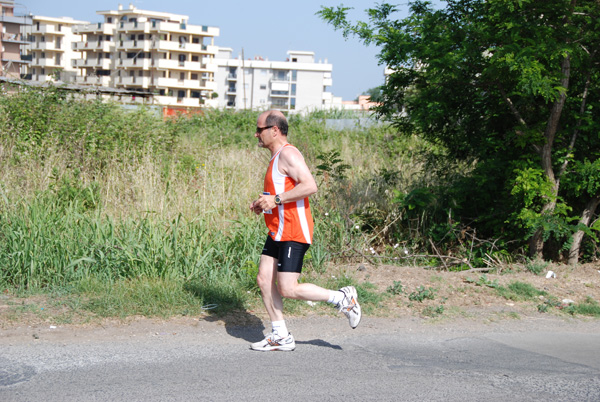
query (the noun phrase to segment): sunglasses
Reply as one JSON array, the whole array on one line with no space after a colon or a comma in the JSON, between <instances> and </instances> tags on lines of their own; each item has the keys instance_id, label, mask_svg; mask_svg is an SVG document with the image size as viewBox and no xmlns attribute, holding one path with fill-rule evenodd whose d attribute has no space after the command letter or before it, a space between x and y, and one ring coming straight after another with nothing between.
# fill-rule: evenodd
<instances>
[{"instance_id":1,"label":"sunglasses","mask_svg":"<svg viewBox=\"0 0 600 402\"><path fill-rule=\"evenodd\" d=\"M274 127L274 126L270 125L272 126L258 127L256 129L256 133L261 134L264 130Z\"/></svg>"}]
</instances>

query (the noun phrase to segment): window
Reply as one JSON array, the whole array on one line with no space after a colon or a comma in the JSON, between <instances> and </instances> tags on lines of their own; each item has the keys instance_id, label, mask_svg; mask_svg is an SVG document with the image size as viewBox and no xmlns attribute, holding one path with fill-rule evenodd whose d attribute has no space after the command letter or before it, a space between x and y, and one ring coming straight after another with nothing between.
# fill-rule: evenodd
<instances>
[{"instance_id":1,"label":"window","mask_svg":"<svg viewBox=\"0 0 600 402\"><path fill-rule=\"evenodd\" d=\"M192 73L191 75L191 79L193 80L197 80L198 78L198 74L196 73Z\"/></svg>"},{"instance_id":2,"label":"window","mask_svg":"<svg viewBox=\"0 0 600 402\"><path fill-rule=\"evenodd\" d=\"M181 72L179 78L180 81L183 81L185 78L185 73Z\"/></svg>"},{"instance_id":3,"label":"window","mask_svg":"<svg viewBox=\"0 0 600 402\"><path fill-rule=\"evenodd\" d=\"M297 81L297 70L292 70L292 81Z\"/></svg>"},{"instance_id":4,"label":"window","mask_svg":"<svg viewBox=\"0 0 600 402\"><path fill-rule=\"evenodd\" d=\"M267 89L266 84L261 84L260 87L261 90L265 90Z\"/></svg>"},{"instance_id":5,"label":"window","mask_svg":"<svg viewBox=\"0 0 600 402\"><path fill-rule=\"evenodd\" d=\"M111 22L112 24L112 17L107 17L106 22L110 24Z\"/></svg>"},{"instance_id":6,"label":"window","mask_svg":"<svg viewBox=\"0 0 600 402\"><path fill-rule=\"evenodd\" d=\"M199 61L199 57L194 55L192 55L192 59L191 57L192 62L197 62Z\"/></svg>"}]
</instances>

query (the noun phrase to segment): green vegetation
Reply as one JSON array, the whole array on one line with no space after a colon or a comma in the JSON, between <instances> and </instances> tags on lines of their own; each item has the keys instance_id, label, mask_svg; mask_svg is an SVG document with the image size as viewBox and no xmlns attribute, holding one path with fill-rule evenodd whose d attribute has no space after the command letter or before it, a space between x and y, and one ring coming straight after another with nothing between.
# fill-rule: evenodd
<instances>
[{"instance_id":1,"label":"green vegetation","mask_svg":"<svg viewBox=\"0 0 600 402\"><path fill-rule=\"evenodd\" d=\"M248 205L262 189L262 173L269 156L257 147L253 132L257 113L216 111L164 120L151 108L126 110L114 104L82 99L57 87L39 89L8 87L14 93L0 96L0 289L17 297L48 295L65 307L65 320L77 310L103 316L118 315L197 314L210 305L216 313L242 309L258 300L256 277L260 249L266 232L263 221L249 212ZM364 258L353 251L372 247L389 250L389 260L399 255L391 243L402 238L403 222L387 215L389 211L398 216L390 190L409 183L420 174L418 150L426 146L416 138L388 143L393 129L387 125L340 132L327 129L322 119L332 117L320 112L306 117L290 116L290 141L302 149L319 182L319 192L311 201L316 222L315 244L306 255L305 267L317 282L335 289L353 279L326 279L327 263ZM367 312L384 300L369 283L356 285ZM380 172L393 172L380 181ZM385 225L386 234L378 235Z\"/></svg>"},{"instance_id":2,"label":"green vegetation","mask_svg":"<svg viewBox=\"0 0 600 402\"><path fill-rule=\"evenodd\" d=\"M221 314L261 305L256 279L260 250L266 233L263 220L248 211L249 202L260 193L268 155L257 147L253 132L257 113L208 110L202 114L164 119L151 108L126 110L115 104L80 99L58 87L22 89L0 96L0 288L13 314L35 313L43 317L51 311L59 322L80 321L95 317L197 315L206 312ZM439 183L428 167L429 156L445 152L443 147L414 136L399 136L396 128L385 124L338 132L325 126L324 119L350 116L319 112L306 116L290 116L290 141L301 148L319 184L319 193L310 199L315 219L315 242L306 256L304 278L328 288L356 285L365 314L375 313L387 298L406 294L409 302L434 300L435 289L422 286L409 294L401 282L396 280L384 293L367 281L359 283L351 276L330 272L332 264L370 261L433 266L454 271L518 257L502 241L484 240L449 219L443 225L421 207L438 203L435 194L420 187L425 183ZM305 311L306 303L285 301L290 311ZM444 308L427 306L424 314L432 317L442 315ZM453 172L460 175L469 170L466 166L453 166ZM476 284L493 287L483 276ZM519 290L509 289L506 294L519 294Z\"/></svg>"},{"instance_id":3,"label":"green vegetation","mask_svg":"<svg viewBox=\"0 0 600 402\"><path fill-rule=\"evenodd\" d=\"M507 287L501 286L496 287L496 290L499 295L509 300L517 301L521 301L534 300L540 296L546 296L547 292L539 290L527 283L516 281L510 283Z\"/></svg>"},{"instance_id":4,"label":"green vegetation","mask_svg":"<svg viewBox=\"0 0 600 402\"><path fill-rule=\"evenodd\" d=\"M416 136L439 146L428 152L427 164L430 174L427 179L397 191L396 202L410 218L414 235L423 237L432 254L445 253L451 248L460 249L463 256L475 239L496 239L475 249L470 257L475 262L503 259L503 250L517 251L526 250L531 257L555 260L568 259L570 264L597 258L600 197L600 112L600 69L598 45L600 41L600 3L595 0L447 0L443 8L436 10L429 1L410 1L408 17L397 19L400 7L385 2L365 11L369 20L354 22L348 19L349 7L322 7L318 15L346 37L354 36L367 45L377 45L379 62L391 71L380 91L378 116L398 128L393 137Z\"/></svg>"},{"instance_id":5,"label":"green vegetation","mask_svg":"<svg viewBox=\"0 0 600 402\"><path fill-rule=\"evenodd\" d=\"M408 297L410 301L415 301L422 302L426 299L433 300L435 297L435 289L431 288L432 287L427 288L423 286L419 286L414 292L410 293Z\"/></svg>"}]
</instances>

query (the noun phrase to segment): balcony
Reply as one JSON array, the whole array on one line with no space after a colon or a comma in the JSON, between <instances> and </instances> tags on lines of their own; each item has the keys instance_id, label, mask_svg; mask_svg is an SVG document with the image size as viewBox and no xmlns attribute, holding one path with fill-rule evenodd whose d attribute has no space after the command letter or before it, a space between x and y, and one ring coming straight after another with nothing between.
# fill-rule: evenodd
<instances>
[{"instance_id":1,"label":"balcony","mask_svg":"<svg viewBox=\"0 0 600 402\"><path fill-rule=\"evenodd\" d=\"M148 88L151 82L151 77L128 76L130 77L117 77L116 81L117 85L121 85L129 87L133 87L133 86L137 87Z\"/></svg>"},{"instance_id":2,"label":"balcony","mask_svg":"<svg viewBox=\"0 0 600 402\"><path fill-rule=\"evenodd\" d=\"M61 30L59 30L57 26L51 25L40 25L39 28L36 24L32 24L32 34L46 34L61 35L65 35L65 33Z\"/></svg>"},{"instance_id":3,"label":"balcony","mask_svg":"<svg viewBox=\"0 0 600 402\"><path fill-rule=\"evenodd\" d=\"M77 51L94 51L110 53L110 52L114 51L115 46L114 42L108 41L81 41L79 42L74 42L72 48Z\"/></svg>"},{"instance_id":4,"label":"balcony","mask_svg":"<svg viewBox=\"0 0 600 402\"><path fill-rule=\"evenodd\" d=\"M237 74L230 73L227 77L227 81L237 81Z\"/></svg>"},{"instance_id":5,"label":"balcony","mask_svg":"<svg viewBox=\"0 0 600 402\"><path fill-rule=\"evenodd\" d=\"M186 42L182 43L178 41L159 40L154 43L153 49L160 51L180 51L185 50L186 52L199 54L210 55L216 55L218 50L217 46L199 44Z\"/></svg>"},{"instance_id":6,"label":"balcony","mask_svg":"<svg viewBox=\"0 0 600 402\"><path fill-rule=\"evenodd\" d=\"M117 31L126 33L128 32L145 33L149 33L151 28L153 24L152 22L128 22L122 21L118 23L117 27Z\"/></svg>"},{"instance_id":7,"label":"balcony","mask_svg":"<svg viewBox=\"0 0 600 402\"><path fill-rule=\"evenodd\" d=\"M25 36L21 34L11 33L2 33L2 42L9 42L21 44L26 44L30 43Z\"/></svg>"},{"instance_id":8,"label":"balcony","mask_svg":"<svg viewBox=\"0 0 600 402\"><path fill-rule=\"evenodd\" d=\"M216 82L212 81L198 80L193 80L187 79L181 80L174 78L164 78L154 78L151 84L159 88L164 88L183 89L216 91L217 87Z\"/></svg>"},{"instance_id":9,"label":"balcony","mask_svg":"<svg viewBox=\"0 0 600 402\"><path fill-rule=\"evenodd\" d=\"M138 50L149 51L151 48L151 41L149 40L128 40L124 41L120 41L116 44L118 49L127 50Z\"/></svg>"},{"instance_id":10,"label":"balcony","mask_svg":"<svg viewBox=\"0 0 600 402\"><path fill-rule=\"evenodd\" d=\"M31 17L27 16L7 16L3 15L1 16L0 17L0 22L3 23L11 23L23 25L31 25L32 21Z\"/></svg>"},{"instance_id":11,"label":"balcony","mask_svg":"<svg viewBox=\"0 0 600 402\"><path fill-rule=\"evenodd\" d=\"M123 68L136 68L147 69L151 68L152 64L152 60L150 59L144 58L146 59L138 58L133 58L129 59L122 59L118 60L117 66Z\"/></svg>"},{"instance_id":12,"label":"balcony","mask_svg":"<svg viewBox=\"0 0 600 402\"><path fill-rule=\"evenodd\" d=\"M151 32L178 33L187 33L195 35L211 37L219 36L219 28L215 27L201 26L195 25L183 24L171 22L157 22L153 24L152 23Z\"/></svg>"},{"instance_id":13,"label":"balcony","mask_svg":"<svg viewBox=\"0 0 600 402\"><path fill-rule=\"evenodd\" d=\"M80 25L74 27L74 32L78 34L97 34L110 35L114 35L115 30L117 25L113 24L99 23L92 24Z\"/></svg>"},{"instance_id":14,"label":"balcony","mask_svg":"<svg viewBox=\"0 0 600 402\"><path fill-rule=\"evenodd\" d=\"M218 66L215 64L211 64L207 65L199 62L185 61L172 60L164 59L160 59L155 61L154 66L159 69L172 70L183 70L190 71L209 72L216 73Z\"/></svg>"},{"instance_id":15,"label":"balcony","mask_svg":"<svg viewBox=\"0 0 600 402\"><path fill-rule=\"evenodd\" d=\"M76 84L86 85L90 85L110 87L111 85L111 76L77 76L75 80Z\"/></svg>"},{"instance_id":16,"label":"balcony","mask_svg":"<svg viewBox=\"0 0 600 402\"><path fill-rule=\"evenodd\" d=\"M111 69L112 65L112 60L103 58L99 60L94 58L95 59L89 58L91 59L76 59L76 68L93 68L98 69L107 70Z\"/></svg>"},{"instance_id":17,"label":"balcony","mask_svg":"<svg viewBox=\"0 0 600 402\"><path fill-rule=\"evenodd\" d=\"M324 78L323 81L323 86L332 86L332 78Z\"/></svg>"},{"instance_id":18,"label":"balcony","mask_svg":"<svg viewBox=\"0 0 600 402\"><path fill-rule=\"evenodd\" d=\"M44 51L48 50L55 51L59 51L64 52L64 46L61 45L63 44L58 44L58 45L54 42L37 42L31 44L32 48L32 50L39 50Z\"/></svg>"},{"instance_id":19,"label":"balcony","mask_svg":"<svg viewBox=\"0 0 600 402\"><path fill-rule=\"evenodd\" d=\"M32 63L31 61L32 66L47 67L58 68L62 68L62 66L60 63L56 63L56 60L53 58L37 58L32 60Z\"/></svg>"}]
</instances>

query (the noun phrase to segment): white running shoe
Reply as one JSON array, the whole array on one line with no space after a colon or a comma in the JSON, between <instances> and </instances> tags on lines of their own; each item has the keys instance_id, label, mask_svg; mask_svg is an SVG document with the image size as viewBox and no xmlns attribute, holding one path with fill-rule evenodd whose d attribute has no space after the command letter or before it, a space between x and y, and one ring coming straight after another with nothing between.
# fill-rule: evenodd
<instances>
[{"instance_id":1,"label":"white running shoe","mask_svg":"<svg viewBox=\"0 0 600 402\"><path fill-rule=\"evenodd\" d=\"M296 348L295 340L290 332L287 337L281 337L273 332L268 335L262 341L251 344L251 349L259 351L292 351Z\"/></svg>"},{"instance_id":2,"label":"white running shoe","mask_svg":"<svg viewBox=\"0 0 600 402\"><path fill-rule=\"evenodd\" d=\"M358 326L361 319L361 308L357 300L357 292L354 286L347 286L340 289L340 291L344 293L345 297L338 305L339 311L344 313L348 317L350 326L354 329Z\"/></svg>"}]
</instances>

